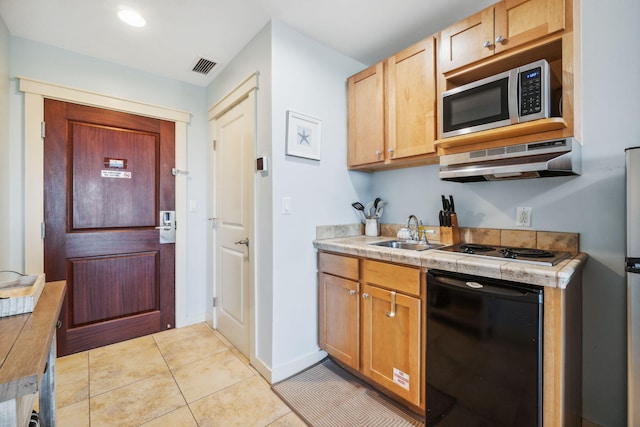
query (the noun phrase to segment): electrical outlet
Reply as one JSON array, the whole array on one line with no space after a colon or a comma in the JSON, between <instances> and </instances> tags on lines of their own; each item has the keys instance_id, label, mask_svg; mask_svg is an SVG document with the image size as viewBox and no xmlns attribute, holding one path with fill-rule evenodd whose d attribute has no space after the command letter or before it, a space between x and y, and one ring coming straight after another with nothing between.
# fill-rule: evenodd
<instances>
[{"instance_id":1,"label":"electrical outlet","mask_svg":"<svg viewBox=\"0 0 640 427\"><path fill-rule=\"evenodd\" d=\"M525 227L531 227L531 222L532 208L530 207L517 207L516 214L516 226Z\"/></svg>"}]
</instances>

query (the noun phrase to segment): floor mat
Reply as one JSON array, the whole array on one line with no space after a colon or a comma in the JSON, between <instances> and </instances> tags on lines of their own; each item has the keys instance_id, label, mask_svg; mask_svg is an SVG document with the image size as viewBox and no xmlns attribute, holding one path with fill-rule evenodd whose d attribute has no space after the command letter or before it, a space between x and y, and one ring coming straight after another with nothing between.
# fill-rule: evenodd
<instances>
[{"instance_id":1,"label":"floor mat","mask_svg":"<svg viewBox=\"0 0 640 427\"><path fill-rule=\"evenodd\" d=\"M327 358L306 370L272 386L273 390L308 424L313 427L378 426L400 427L405 426L424 426L424 421L399 406L346 371Z\"/></svg>"}]
</instances>

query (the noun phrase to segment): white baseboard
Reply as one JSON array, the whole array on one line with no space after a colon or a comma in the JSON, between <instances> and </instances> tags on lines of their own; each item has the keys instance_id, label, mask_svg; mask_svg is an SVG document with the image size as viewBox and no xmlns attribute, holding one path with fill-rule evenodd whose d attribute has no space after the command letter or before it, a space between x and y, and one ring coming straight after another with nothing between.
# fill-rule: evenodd
<instances>
[{"instance_id":1,"label":"white baseboard","mask_svg":"<svg viewBox=\"0 0 640 427\"><path fill-rule=\"evenodd\" d=\"M176 328L179 328L192 325L199 323L206 322L208 321L207 312L192 314L181 320L176 319ZM209 322L210 326L212 324Z\"/></svg>"},{"instance_id":2,"label":"white baseboard","mask_svg":"<svg viewBox=\"0 0 640 427\"><path fill-rule=\"evenodd\" d=\"M270 383L276 383L300 372L325 358L328 354L322 350L318 349L318 350L308 354L302 357L272 369Z\"/></svg>"},{"instance_id":3,"label":"white baseboard","mask_svg":"<svg viewBox=\"0 0 640 427\"><path fill-rule=\"evenodd\" d=\"M250 361L252 367L257 370L260 375L268 382L272 385L272 372L268 365L258 358L252 357Z\"/></svg>"}]
</instances>

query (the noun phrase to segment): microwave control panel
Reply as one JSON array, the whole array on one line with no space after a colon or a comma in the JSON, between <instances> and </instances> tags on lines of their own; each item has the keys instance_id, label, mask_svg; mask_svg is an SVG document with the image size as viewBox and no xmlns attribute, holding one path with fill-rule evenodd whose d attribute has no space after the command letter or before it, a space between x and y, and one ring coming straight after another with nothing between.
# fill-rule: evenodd
<instances>
[{"instance_id":1,"label":"microwave control panel","mask_svg":"<svg viewBox=\"0 0 640 427\"><path fill-rule=\"evenodd\" d=\"M543 100L542 99L542 67L537 67L535 68L520 72L519 80L520 98L520 117L541 112Z\"/></svg>"}]
</instances>

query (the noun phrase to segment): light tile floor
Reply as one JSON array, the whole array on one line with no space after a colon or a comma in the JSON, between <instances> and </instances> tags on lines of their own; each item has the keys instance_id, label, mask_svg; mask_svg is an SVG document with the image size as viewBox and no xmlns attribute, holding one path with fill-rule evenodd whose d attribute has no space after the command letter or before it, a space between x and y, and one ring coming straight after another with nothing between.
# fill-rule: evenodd
<instances>
[{"instance_id":1,"label":"light tile floor","mask_svg":"<svg viewBox=\"0 0 640 427\"><path fill-rule=\"evenodd\" d=\"M269 384L249 365L248 360L235 349L223 336L203 322L192 326L167 331L60 358L56 362L57 425L64 427L141 426L183 427L212 426L301 427L306 425L272 391Z\"/></svg>"}]
</instances>

